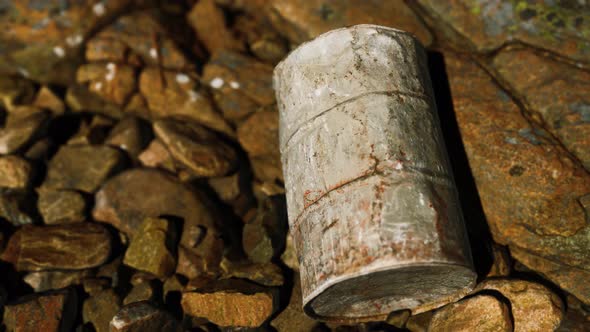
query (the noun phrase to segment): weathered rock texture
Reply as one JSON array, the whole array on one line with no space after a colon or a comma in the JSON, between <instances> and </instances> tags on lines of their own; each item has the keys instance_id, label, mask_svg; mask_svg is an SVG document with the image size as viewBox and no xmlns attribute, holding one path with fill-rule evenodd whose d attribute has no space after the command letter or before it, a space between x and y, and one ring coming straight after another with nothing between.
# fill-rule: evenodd
<instances>
[{"instance_id":1,"label":"weathered rock texture","mask_svg":"<svg viewBox=\"0 0 590 332\"><path fill-rule=\"evenodd\" d=\"M104 264L109 257L111 249L111 240L109 232L101 225L93 223L76 223L63 225L47 226L43 227L39 226L25 225L12 235L1 258L13 264L18 271L37 271L61 269L66 270L76 270L94 267Z\"/></svg>"},{"instance_id":2,"label":"weathered rock texture","mask_svg":"<svg viewBox=\"0 0 590 332\"><path fill-rule=\"evenodd\" d=\"M446 62L454 108L464 144L481 200L482 206L495 241L508 247L515 258L527 266L541 273L586 303L590 303L590 289L586 281L590 276L589 268L590 260L586 252L590 246L590 228L587 223L588 199L590 192L590 178L583 168L572 161L569 154L560 145L556 144L537 126L528 122L511 98L493 82L492 78L474 62L449 55Z\"/></svg>"}]
</instances>

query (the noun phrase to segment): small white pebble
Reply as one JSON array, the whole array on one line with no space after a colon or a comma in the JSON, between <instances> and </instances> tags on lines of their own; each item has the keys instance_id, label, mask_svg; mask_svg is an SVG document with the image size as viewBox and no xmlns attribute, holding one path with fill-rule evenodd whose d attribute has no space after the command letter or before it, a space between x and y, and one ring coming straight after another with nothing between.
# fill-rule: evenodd
<instances>
[{"instance_id":1,"label":"small white pebble","mask_svg":"<svg viewBox=\"0 0 590 332\"><path fill-rule=\"evenodd\" d=\"M105 11L106 11L105 8L104 4L101 2L94 4L93 8L92 8L95 15L100 17L100 16L104 15Z\"/></svg>"},{"instance_id":2,"label":"small white pebble","mask_svg":"<svg viewBox=\"0 0 590 332\"><path fill-rule=\"evenodd\" d=\"M158 51L154 48L150 48L149 53L150 57L151 57L155 59L159 58L158 57Z\"/></svg>"},{"instance_id":3,"label":"small white pebble","mask_svg":"<svg viewBox=\"0 0 590 332\"><path fill-rule=\"evenodd\" d=\"M240 86L239 82L233 81L231 81L230 84L229 84L232 89L239 89L240 87Z\"/></svg>"},{"instance_id":4,"label":"small white pebble","mask_svg":"<svg viewBox=\"0 0 590 332\"><path fill-rule=\"evenodd\" d=\"M83 37L80 35L76 35L74 36L70 36L66 38L66 42L69 46L73 47L78 45L83 42Z\"/></svg>"},{"instance_id":5,"label":"small white pebble","mask_svg":"<svg viewBox=\"0 0 590 332\"><path fill-rule=\"evenodd\" d=\"M224 80L222 78L218 77L217 77L210 81L210 86L215 89L218 89L222 87L224 83Z\"/></svg>"},{"instance_id":6,"label":"small white pebble","mask_svg":"<svg viewBox=\"0 0 590 332\"><path fill-rule=\"evenodd\" d=\"M96 82L94 86L95 90L96 90L100 91L102 88L102 84L103 86L102 82Z\"/></svg>"},{"instance_id":7,"label":"small white pebble","mask_svg":"<svg viewBox=\"0 0 590 332\"><path fill-rule=\"evenodd\" d=\"M61 58L65 56L65 51L62 47L58 46L56 46L53 48L53 52L57 57Z\"/></svg>"},{"instance_id":8,"label":"small white pebble","mask_svg":"<svg viewBox=\"0 0 590 332\"><path fill-rule=\"evenodd\" d=\"M190 77L187 75L183 73L178 73L176 76L176 82L180 84L186 84L190 82Z\"/></svg>"},{"instance_id":9,"label":"small white pebble","mask_svg":"<svg viewBox=\"0 0 590 332\"><path fill-rule=\"evenodd\" d=\"M191 102L195 102L201 97L200 94L192 90L190 90L188 91L189 97Z\"/></svg>"},{"instance_id":10,"label":"small white pebble","mask_svg":"<svg viewBox=\"0 0 590 332\"><path fill-rule=\"evenodd\" d=\"M114 79L116 72L116 65L113 63L111 62L106 65L107 71L107 75L106 73L105 78L107 81L111 81Z\"/></svg>"}]
</instances>

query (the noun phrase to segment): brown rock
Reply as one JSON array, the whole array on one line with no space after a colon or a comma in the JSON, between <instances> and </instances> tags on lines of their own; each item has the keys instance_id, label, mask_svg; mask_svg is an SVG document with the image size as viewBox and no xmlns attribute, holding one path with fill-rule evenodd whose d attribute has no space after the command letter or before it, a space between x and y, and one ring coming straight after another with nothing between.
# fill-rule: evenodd
<instances>
[{"instance_id":1,"label":"brown rock","mask_svg":"<svg viewBox=\"0 0 590 332\"><path fill-rule=\"evenodd\" d=\"M89 120L83 120L78 130L75 135L68 140L67 145L98 145L103 143L109 131L114 124L114 121L110 118L106 117L102 115L95 115Z\"/></svg>"},{"instance_id":2,"label":"brown rock","mask_svg":"<svg viewBox=\"0 0 590 332\"><path fill-rule=\"evenodd\" d=\"M394 326L398 328L404 328L407 323L409 319L411 314L411 310L407 309L403 310L398 310L393 312L388 315L386 320L387 324Z\"/></svg>"},{"instance_id":3,"label":"brown rock","mask_svg":"<svg viewBox=\"0 0 590 332\"><path fill-rule=\"evenodd\" d=\"M39 211L43 217L45 224L52 224L75 223L86 220L86 202L83 196L79 193L75 191L65 190L42 190L44 189L38 191L39 196L37 202Z\"/></svg>"},{"instance_id":4,"label":"brown rock","mask_svg":"<svg viewBox=\"0 0 590 332\"><path fill-rule=\"evenodd\" d=\"M164 143L174 159L197 177L207 177L222 176L235 169L237 156L233 149L222 141L216 133L202 126L190 123L171 120L160 120L153 124L155 135Z\"/></svg>"},{"instance_id":5,"label":"brown rock","mask_svg":"<svg viewBox=\"0 0 590 332\"><path fill-rule=\"evenodd\" d=\"M142 63L151 66L161 66L168 69L192 68L191 60L185 57L183 52L172 38L175 34L169 34L166 29L166 25L172 22L165 22L158 11L142 10L135 10L130 14L119 17L114 23L101 30L88 44L86 50L86 56L89 61L112 61L133 64ZM139 61L134 59L139 57Z\"/></svg>"},{"instance_id":6,"label":"brown rock","mask_svg":"<svg viewBox=\"0 0 590 332\"><path fill-rule=\"evenodd\" d=\"M29 162L15 155L8 156L0 156L0 187L11 189L23 189L27 188L31 180L32 174L32 168Z\"/></svg>"},{"instance_id":7,"label":"brown rock","mask_svg":"<svg viewBox=\"0 0 590 332\"><path fill-rule=\"evenodd\" d=\"M329 3L318 0L311 1L307 0L288 1L272 0L271 4L272 8L271 17L276 29L284 33L294 44L300 44L332 29L359 24L375 24L400 29L414 34L427 47L432 41L432 37L429 32L410 8L402 0L390 1L385 3L359 0Z\"/></svg>"},{"instance_id":8,"label":"brown rock","mask_svg":"<svg viewBox=\"0 0 590 332\"><path fill-rule=\"evenodd\" d=\"M241 173L237 172L231 175L223 177L214 177L208 179L208 183L222 201L228 203L235 199L237 199L241 192L240 187L240 174Z\"/></svg>"},{"instance_id":9,"label":"brown rock","mask_svg":"<svg viewBox=\"0 0 590 332\"><path fill-rule=\"evenodd\" d=\"M272 87L272 71L273 67L267 64L260 62L253 58L231 51L220 51L213 55L211 59L204 67L202 80L208 84L212 89L213 95L216 103L220 108L226 118L234 122L238 122L262 106L266 106L271 105L275 102L274 91Z\"/></svg>"},{"instance_id":10,"label":"brown rock","mask_svg":"<svg viewBox=\"0 0 590 332\"><path fill-rule=\"evenodd\" d=\"M0 78L0 101L6 110L12 110L16 105L25 104L29 104L33 100L35 89L33 82L23 77L17 76L2 75Z\"/></svg>"},{"instance_id":11,"label":"brown rock","mask_svg":"<svg viewBox=\"0 0 590 332\"><path fill-rule=\"evenodd\" d=\"M450 304L436 311L427 330L432 332L441 331L512 331L512 323L510 317L509 308L503 303L494 297L487 295L478 295L458 302Z\"/></svg>"},{"instance_id":12,"label":"brown rock","mask_svg":"<svg viewBox=\"0 0 590 332\"><path fill-rule=\"evenodd\" d=\"M524 49L500 52L494 59L493 64L503 79L517 94L530 112L540 115L547 127L559 140L562 144L580 160L586 169L590 171L590 98L586 92L590 89L590 72L537 55L531 50ZM531 69L524 71L518 70L525 67ZM587 45L590 49L590 39Z\"/></svg>"},{"instance_id":13,"label":"brown rock","mask_svg":"<svg viewBox=\"0 0 590 332\"><path fill-rule=\"evenodd\" d=\"M181 72L163 71L154 67L148 67L142 71L140 78L139 87L142 94L146 99L148 105L153 119L172 116L180 117L191 120L233 137L233 131L220 114L214 109L211 101L204 91L198 87L198 76L193 72Z\"/></svg>"},{"instance_id":14,"label":"brown rock","mask_svg":"<svg viewBox=\"0 0 590 332\"><path fill-rule=\"evenodd\" d=\"M171 176L155 170L141 169L134 169L120 174L106 182L100 191L96 193L93 214L95 220L109 223L132 238L135 232L146 217L154 217L166 215L173 215L183 219L183 230L178 249L178 269L182 267L183 252L187 252L201 263L197 269L213 269L217 267L221 258L221 250L223 243L217 230L214 216L204 199L197 193Z\"/></svg>"},{"instance_id":15,"label":"brown rock","mask_svg":"<svg viewBox=\"0 0 590 332\"><path fill-rule=\"evenodd\" d=\"M70 85L66 93L65 101L70 110L74 112L89 112L103 115L114 118L121 118L123 113L120 107L106 100L97 94L89 90L86 86L80 85Z\"/></svg>"},{"instance_id":16,"label":"brown rock","mask_svg":"<svg viewBox=\"0 0 590 332\"><path fill-rule=\"evenodd\" d=\"M244 51L244 46L233 35L231 31L226 27L225 16L222 10L218 8L213 0L203 0L195 4L192 9L187 15L188 22L193 28L199 40L203 43L208 51L212 54L223 49L231 49L240 51Z\"/></svg>"},{"instance_id":17,"label":"brown rock","mask_svg":"<svg viewBox=\"0 0 590 332\"><path fill-rule=\"evenodd\" d=\"M590 272L584 269L563 264L530 253L517 247L512 247L510 251L515 259L523 264L528 268L533 269L558 285L563 289L575 295L585 303L590 303L590 284L585 281L590 280Z\"/></svg>"},{"instance_id":18,"label":"brown rock","mask_svg":"<svg viewBox=\"0 0 590 332\"><path fill-rule=\"evenodd\" d=\"M224 258L220 265L222 272L221 279L230 278L236 278L247 279L257 284L270 287L283 285L284 280L281 268L275 264L269 263L260 263L232 262Z\"/></svg>"},{"instance_id":19,"label":"brown rock","mask_svg":"<svg viewBox=\"0 0 590 332\"><path fill-rule=\"evenodd\" d=\"M46 137L41 139L40 139L33 143L25 152L24 157L30 160L40 160L45 161L50 158L51 149L54 145L53 141L50 138Z\"/></svg>"},{"instance_id":20,"label":"brown rock","mask_svg":"<svg viewBox=\"0 0 590 332\"><path fill-rule=\"evenodd\" d=\"M171 248L174 245L176 237L174 233L173 225L164 219L156 218L146 218L134 235L126 252L123 262L124 264L139 270L151 273L158 277L163 279L173 274L176 266L176 259Z\"/></svg>"},{"instance_id":21,"label":"brown rock","mask_svg":"<svg viewBox=\"0 0 590 332\"><path fill-rule=\"evenodd\" d=\"M135 117L126 117L117 124L111 131L105 142L105 144L120 148L128 153L132 157L136 158L147 144L147 138L149 133L149 129Z\"/></svg>"},{"instance_id":22,"label":"brown rock","mask_svg":"<svg viewBox=\"0 0 590 332\"><path fill-rule=\"evenodd\" d=\"M434 311L429 311L416 315L410 316L406 323L405 328L413 332L427 332L428 327L432 318Z\"/></svg>"},{"instance_id":23,"label":"brown rock","mask_svg":"<svg viewBox=\"0 0 590 332\"><path fill-rule=\"evenodd\" d=\"M587 34L590 28L590 18L587 9L582 8L585 4L572 2L536 1L511 2L506 0L489 2L482 2L466 0L439 1L434 0L420 0L419 2L430 14L435 22L436 28L443 31L452 38L462 49L469 48L479 52L488 52L498 48L508 42L517 41L566 56L579 61L589 62L588 53L590 49L590 40Z\"/></svg>"},{"instance_id":24,"label":"brown rock","mask_svg":"<svg viewBox=\"0 0 590 332\"><path fill-rule=\"evenodd\" d=\"M33 331L62 332L70 331L73 326L77 310L77 297L75 292L70 289L51 293L30 295L19 299L16 303L6 305L4 309L4 317L3 321L8 331L21 332Z\"/></svg>"},{"instance_id":25,"label":"brown rock","mask_svg":"<svg viewBox=\"0 0 590 332\"><path fill-rule=\"evenodd\" d=\"M88 84L88 90L93 93L114 104L119 106L123 106L137 88L136 77L134 68L128 65L114 63L113 61L106 63L91 63L82 65L78 68L76 76L76 81L81 84Z\"/></svg>"},{"instance_id":26,"label":"brown rock","mask_svg":"<svg viewBox=\"0 0 590 332\"><path fill-rule=\"evenodd\" d=\"M556 330L558 332L587 332L590 321L590 314L583 307L581 302L570 295L571 296L567 296L567 311L565 316L560 325Z\"/></svg>"},{"instance_id":27,"label":"brown rock","mask_svg":"<svg viewBox=\"0 0 590 332\"><path fill-rule=\"evenodd\" d=\"M32 272L25 275L23 279L28 285L32 287L35 292L41 292L64 288L73 285L81 284L83 279L91 276L91 270L80 270L78 271L46 271Z\"/></svg>"},{"instance_id":28,"label":"brown rock","mask_svg":"<svg viewBox=\"0 0 590 332\"><path fill-rule=\"evenodd\" d=\"M488 271L487 277L504 277L509 275L511 271L511 259L507 249L494 243L492 246L492 250L493 262L489 272Z\"/></svg>"},{"instance_id":29,"label":"brown rock","mask_svg":"<svg viewBox=\"0 0 590 332\"><path fill-rule=\"evenodd\" d=\"M263 61L276 64L286 56L289 50L286 40L284 40L272 26L266 18L262 19L258 19L249 15L241 15L236 18L235 27L241 35L244 35L248 45L249 49L254 56Z\"/></svg>"},{"instance_id":30,"label":"brown rock","mask_svg":"<svg viewBox=\"0 0 590 332\"><path fill-rule=\"evenodd\" d=\"M63 101L49 88L46 86L42 86L39 90L33 102L33 105L40 108L48 110L54 115L62 115L65 111L65 105Z\"/></svg>"},{"instance_id":31,"label":"brown rock","mask_svg":"<svg viewBox=\"0 0 590 332\"><path fill-rule=\"evenodd\" d=\"M49 118L49 113L42 111L24 115L12 114L8 116L5 127L0 129L0 154L9 154L15 152L30 143L44 128L44 126Z\"/></svg>"},{"instance_id":32,"label":"brown rock","mask_svg":"<svg viewBox=\"0 0 590 332\"><path fill-rule=\"evenodd\" d=\"M559 297L552 292L546 287L536 283L522 280L498 279L489 279L479 284L474 291L487 290L493 290L498 291L510 301L514 325L514 332L527 331L553 331L558 327L563 317L564 307Z\"/></svg>"},{"instance_id":33,"label":"brown rock","mask_svg":"<svg viewBox=\"0 0 590 332\"><path fill-rule=\"evenodd\" d=\"M147 167L158 168L174 173L176 172L176 167L173 159L170 153L162 141L156 138L157 139L153 139L146 149L142 151L138 158L142 164Z\"/></svg>"},{"instance_id":34,"label":"brown rock","mask_svg":"<svg viewBox=\"0 0 590 332\"><path fill-rule=\"evenodd\" d=\"M155 280L145 280L133 286L131 290L123 300L123 304L125 305L136 302L145 301L150 301L156 303L161 302L161 293L158 291L162 289L157 284Z\"/></svg>"},{"instance_id":35,"label":"brown rock","mask_svg":"<svg viewBox=\"0 0 590 332\"><path fill-rule=\"evenodd\" d=\"M18 72L37 81L55 83L65 85L71 82L74 76L76 66L80 59L79 49L83 44L85 37L119 13L130 1L122 0L103 3L100 8L100 15L95 13L95 2L83 2L65 3L58 1L45 1L41 4L30 0L7 3L0 15L0 29L3 33L0 37L0 42L3 46L3 51L0 57L0 72Z\"/></svg>"},{"instance_id":36,"label":"brown rock","mask_svg":"<svg viewBox=\"0 0 590 332\"><path fill-rule=\"evenodd\" d=\"M105 146L91 146L87 145L73 146L62 146L50 162L48 169L47 176L42 186L49 189L73 189L91 193L97 190L100 185L122 164L123 155L117 150L113 148Z\"/></svg>"},{"instance_id":37,"label":"brown rock","mask_svg":"<svg viewBox=\"0 0 590 332\"><path fill-rule=\"evenodd\" d=\"M275 251L273 247L272 239L266 226L259 223L249 223L244 226L242 236L242 245L249 259L257 263L267 263L274 257Z\"/></svg>"},{"instance_id":38,"label":"brown rock","mask_svg":"<svg viewBox=\"0 0 590 332\"><path fill-rule=\"evenodd\" d=\"M125 107L124 111L127 114L141 118L145 120L151 120L151 114L146 101L144 97L140 93L136 93L131 96L129 101Z\"/></svg>"},{"instance_id":39,"label":"brown rock","mask_svg":"<svg viewBox=\"0 0 590 332\"><path fill-rule=\"evenodd\" d=\"M31 216L31 209L30 205L32 198L28 195L21 192L2 192L0 195L0 216L12 224L16 226L24 225L33 223L34 220Z\"/></svg>"},{"instance_id":40,"label":"brown rock","mask_svg":"<svg viewBox=\"0 0 590 332\"><path fill-rule=\"evenodd\" d=\"M142 301L129 304L122 307L112 319L110 323L110 332L178 332L182 331L180 323L173 318L170 314L163 310L157 308L148 301Z\"/></svg>"},{"instance_id":41,"label":"brown rock","mask_svg":"<svg viewBox=\"0 0 590 332\"><path fill-rule=\"evenodd\" d=\"M270 317L273 311L273 299L270 294L262 292L251 294L246 294L238 292L221 291L210 293L201 293L197 292L183 293L181 302L183 310L188 315L205 318L216 325L225 326L258 327L266 320Z\"/></svg>"},{"instance_id":42,"label":"brown rock","mask_svg":"<svg viewBox=\"0 0 590 332\"><path fill-rule=\"evenodd\" d=\"M102 264L108 259L111 249L111 239L107 230L98 224L90 223L73 224L50 226L37 226L25 225L18 229L10 238L6 249L0 258L13 264L17 271L39 271L59 269L64 270L78 270L95 267Z\"/></svg>"},{"instance_id":43,"label":"brown rock","mask_svg":"<svg viewBox=\"0 0 590 332\"><path fill-rule=\"evenodd\" d=\"M94 62L104 61L113 62L120 62L125 63L130 62L127 55L130 51L126 44L122 41L117 39L94 37L86 42L85 56L87 61ZM131 54L129 58L131 58Z\"/></svg>"},{"instance_id":44,"label":"brown rock","mask_svg":"<svg viewBox=\"0 0 590 332\"><path fill-rule=\"evenodd\" d=\"M285 235L287 232L286 217L286 208L284 199L277 197L271 197L261 201L255 215L252 220L246 220L242 233L242 244L245 252L251 261L259 263L269 262L272 258L276 257L280 250L284 247Z\"/></svg>"},{"instance_id":45,"label":"brown rock","mask_svg":"<svg viewBox=\"0 0 590 332\"><path fill-rule=\"evenodd\" d=\"M238 129L238 138L243 147L247 152L252 164L255 176L262 181L274 182L276 180L283 181L282 170L280 159L278 132L278 112L274 111L256 112L240 125Z\"/></svg>"},{"instance_id":46,"label":"brown rock","mask_svg":"<svg viewBox=\"0 0 590 332\"><path fill-rule=\"evenodd\" d=\"M111 284L110 280L106 278L87 278L82 281L82 284L84 291L90 295L94 295L107 289L110 288Z\"/></svg>"},{"instance_id":47,"label":"brown rock","mask_svg":"<svg viewBox=\"0 0 590 332\"><path fill-rule=\"evenodd\" d=\"M302 296L300 282L300 278L298 274L293 275L293 285L288 306L278 315L272 320L271 325L279 332L286 332L291 331L295 327L302 331L313 331L313 329L318 323L303 312Z\"/></svg>"},{"instance_id":48,"label":"brown rock","mask_svg":"<svg viewBox=\"0 0 590 332\"><path fill-rule=\"evenodd\" d=\"M91 323L96 332L110 332L110 327L109 327L111 319L115 316L121 307L121 301L118 295L114 291L113 289L106 289L93 294L83 302L83 319L84 323Z\"/></svg>"},{"instance_id":49,"label":"brown rock","mask_svg":"<svg viewBox=\"0 0 590 332\"><path fill-rule=\"evenodd\" d=\"M571 284L587 275L578 273L590 264L590 257L586 254L590 245L590 228L585 220L588 208L581 204L590 191L590 178L583 168L574 164L563 149L544 136L538 128L532 126L521 114L518 108L505 93L496 86L488 75L474 64L448 55L446 61L454 107L462 137L481 200L482 206L495 241L510 248L511 252L515 249L520 249L569 268L568 277L564 274L554 281L562 285ZM581 293L573 289L567 289L579 298L590 299L590 293ZM570 279L566 283L564 277Z\"/></svg>"}]
</instances>

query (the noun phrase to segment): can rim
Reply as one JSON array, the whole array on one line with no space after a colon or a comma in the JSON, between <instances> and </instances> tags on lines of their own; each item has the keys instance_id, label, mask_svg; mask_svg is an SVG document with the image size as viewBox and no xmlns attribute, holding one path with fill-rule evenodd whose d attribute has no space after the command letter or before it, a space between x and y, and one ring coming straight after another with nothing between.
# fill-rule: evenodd
<instances>
[{"instance_id":1,"label":"can rim","mask_svg":"<svg viewBox=\"0 0 590 332\"><path fill-rule=\"evenodd\" d=\"M275 67L273 71L273 77L277 74L274 74L284 66L295 53L301 52L301 49L307 47L311 44L327 37L333 34L339 33L343 31L355 29L372 29L378 31L382 31L393 32L398 34L402 34L412 38L421 45L422 45L420 41L412 33L402 30L390 27L373 24L356 24L358 25L347 26L331 30L323 33L317 36L310 40L304 42L299 45L288 53Z\"/></svg>"},{"instance_id":2,"label":"can rim","mask_svg":"<svg viewBox=\"0 0 590 332\"><path fill-rule=\"evenodd\" d=\"M419 307L409 308L400 308L399 310L409 309L413 315L432 310L459 299L463 297L474 289L476 282L477 274L470 265L452 262L436 261L424 261L417 262L398 264L394 266L383 266L376 268L363 269L351 274L334 277L315 289L315 290L303 299L303 311L309 316L320 321L351 324L364 322L385 320L391 312L380 314L355 317L337 316L328 316L317 314L311 306L312 302L324 292L331 287L341 282L380 272L392 271L412 267L433 267L452 266L464 269L465 275L469 280L463 287L457 287L456 290L441 299L423 303ZM444 299L453 299L449 301L444 301Z\"/></svg>"}]
</instances>

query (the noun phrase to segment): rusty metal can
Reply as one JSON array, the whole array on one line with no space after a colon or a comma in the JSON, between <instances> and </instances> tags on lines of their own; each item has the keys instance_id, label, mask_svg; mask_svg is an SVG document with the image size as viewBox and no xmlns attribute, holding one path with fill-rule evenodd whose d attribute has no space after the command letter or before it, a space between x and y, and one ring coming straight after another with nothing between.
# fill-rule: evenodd
<instances>
[{"instance_id":1,"label":"rusty metal can","mask_svg":"<svg viewBox=\"0 0 590 332\"><path fill-rule=\"evenodd\" d=\"M406 32L374 25L358 25L328 32L298 47L274 69L274 83L280 116L280 145L287 199L289 225L299 260L304 309L307 314L318 319L350 322L383 319L393 311L409 309L415 314L440 306L466 294L474 286L475 276L467 235L437 113L424 49L416 39Z\"/></svg>"}]
</instances>

